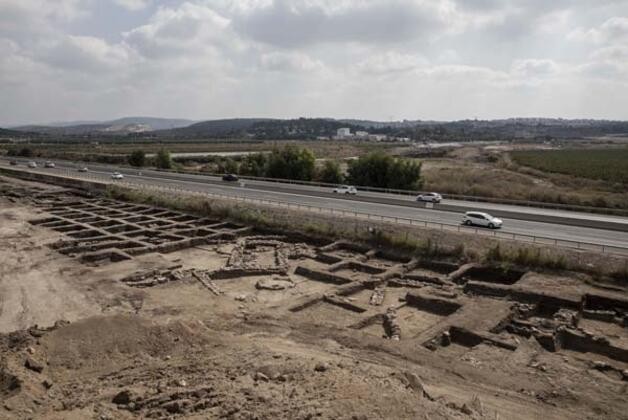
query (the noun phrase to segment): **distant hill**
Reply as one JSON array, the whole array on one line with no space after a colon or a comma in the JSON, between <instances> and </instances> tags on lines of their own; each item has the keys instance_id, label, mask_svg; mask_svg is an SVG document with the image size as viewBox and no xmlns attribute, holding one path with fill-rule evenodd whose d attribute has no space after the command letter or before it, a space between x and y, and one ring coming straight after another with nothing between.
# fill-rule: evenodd
<instances>
[{"instance_id":1,"label":"distant hill","mask_svg":"<svg viewBox=\"0 0 628 420\"><path fill-rule=\"evenodd\" d=\"M98 132L107 128L110 125L102 124L82 124L84 125L68 126L62 126L58 127L33 125L23 126L12 128L15 130L25 132L31 132L48 135L67 136L85 135Z\"/></svg>"},{"instance_id":2,"label":"distant hill","mask_svg":"<svg viewBox=\"0 0 628 420\"><path fill-rule=\"evenodd\" d=\"M187 126L195 122L191 120L144 117L126 117L110 121L73 124L69 122L59 122L48 125L29 125L12 128L15 130L20 131L36 132L43 134L65 136L74 136L96 134L124 134L137 133L168 129L174 129Z\"/></svg>"},{"instance_id":3,"label":"distant hill","mask_svg":"<svg viewBox=\"0 0 628 420\"><path fill-rule=\"evenodd\" d=\"M11 138L28 136L34 133L24 132L23 132L15 130L0 128L0 138L7 138L11 137Z\"/></svg>"},{"instance_id":4,"label":"distant hill","mask_svg":"<svg viewBox=\"0 0 628 420\"><path fill-rule=\"evenodd\" d=\"M154 133L159 136L172 137L217 137L221 138L230 137L241 137L246 136L251 128L257 123L272 121L282 121L280 120L275 120L259 118L238 118L234 119L227 119L211 120L197 123L184 127L171 130L164 130Z\"/></svg>"},{"instance_id":5,"label":"distant hill","mask_svg":"<svg viewBox=\"0 0 628 420\"><path fill-rule=\"evenodd\" d=\"M319 137L329 137L337 134L338 128L348 127L353 131L362 130L362 126L347 123L343 121L325 118L298 118L300 119L280 120L273 120L257 122L248 130L248 134L258 139L315 139Z\"/></svg>"},{"instance_id":6,"label":"distant hill","mask_svg":"<svg viewBox=\"0 0 628 420\"><path fill-rule=\"evenodd\" d=\"M392 121L388 122L380 121L363 120L353 119L341 119L340 122L344 124L349 125L358 126L364 128L374 128L391 127L396 128L409 127L413 127L420 124L431 123L436 123L433 121L429 121L423 122L419 120L414 120Z\"/></svg>"},{"instance_id":7,"label":"distant hill","mask_svg":"<svg viewBox=\"0 0 628 420\"><path fill-rule=\"evenodd\" d=\"M152 130L159 130L172 129L189 126L195 123L195 121L186 119L172 119L164 118L142 117L127 117L105 122L105 123L113 126L134 125L143 125L148 127Z\"/></svg>"},{"instance_id":8,"label":"distant hill","mask_svg":"<svg viewBox=\"0 0 628 420\"><path fill-rule=\"evenodd\" d=\"M496 140L548 138L567 139L611 135L628 135L628 121L617 121L582 119L520 118L489 120L431 121L414 120L390 121L392 122L350 119L315 118L281 119L259 118L240 118L211 120L194 123L190 120L141 117L128 117L110 121L86 124L46 126L31 125L14 128L11 130L54 136L124 136L128 135L178 139L249 138L261 140L304 139L313 139L335 135L338 128L347 127L353 132L363 130L375 134L383 134L392 137L406 137L416 141L440 142L482 140Z\"/></svg>"},{"instance_id":9,"label":"distant hill","mask_svg":"<svg viewBox=\"0 0 628 420\"><path fill-rule=\"evenodd\" d=\"M326 118L271 119L264 119L249 118L245 119L232 119L214 120L197 123L184 128L157 132L157 136L225 138L252 138L260 140L285 139L315 139L319 137L328 137L336 134L338 128L348 127L354 130L361 130L362 127L337 120Z\"/></svg>"}]
</instances>

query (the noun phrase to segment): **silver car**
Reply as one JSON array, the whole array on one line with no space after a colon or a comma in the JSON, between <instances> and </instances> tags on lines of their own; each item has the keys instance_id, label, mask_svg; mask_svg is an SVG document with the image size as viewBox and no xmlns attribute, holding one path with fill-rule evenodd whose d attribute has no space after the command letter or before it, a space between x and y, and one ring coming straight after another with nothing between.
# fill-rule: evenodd
<instances>
[{"instance_id":1,"label":"silver car","mask_svg":"<svg viewBox=\"0 0 628 420\"><path fill-rule=\"evenodd\" d=\"M442 196L439 194L434 192L431 192L427 193L420 194L416 197L416 201L430 202L434 203L438 203L442 200Z\"/></svg>"},{"instance_id":2,"label":"silver car","mask_svg":"<svg viewBox=\"0 0 628 420\"><path fill-rule=\"evenodd\" d=\"M493 229L497 229L502 227L503 222L501 219L494 217L487 213L479 212L465 212L462 223L468 226L480 226L487 227Z\"/></svg>"},{"instance_id":3,"label":"silver car","mask_svg":"<svg viewBox=\"0 0 628 420\"><path fill-rule=\"evenodd\" d=\"M342 185L333 190L333 193L340 194L352 195L356 195L357 194L357 190L354 186Z\"/></svg>"}]
</instances>

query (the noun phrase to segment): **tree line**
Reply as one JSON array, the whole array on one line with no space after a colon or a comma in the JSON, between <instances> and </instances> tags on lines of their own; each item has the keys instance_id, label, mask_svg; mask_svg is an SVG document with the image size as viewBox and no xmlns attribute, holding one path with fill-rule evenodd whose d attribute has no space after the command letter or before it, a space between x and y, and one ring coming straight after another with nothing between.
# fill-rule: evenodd
<instances>
[{"instance_id":1,"label":"tree line","mask_svg":"<svg viewBox=\"0 0 628 420\"><path fill-rule=\"evenodd\" d=\"M401 189L417 189L421 187L421 164L414 160L393 157L382 152L374 152L354 160L349 161L346 173L344 173L339 162L332 160L325 160L321 167L317 167L315 154L308 148L291 145L287 145L281 148L276 148L270 153L256 153L236 158L216 158L214 171L220 173L228 173L248 176L321 182L333 184L349 183L353 185ZM157 153L153 163L157 168L170 169L175 165L167 151L162 149ZM147 164L147 159L143 151L139 150L128 156L128 163L139 168Z\"/></svg>"},{"instance_id":2,"label":"tree line","mask_svg":"<svg viewBox=\"0 0 628 420\"><path fill-rule=\"evenodd\" d=\"M238 159L228 158L219 158L214 169L219 173L229 173L249 176L308 181L316 181L334 184L349 183L360 186L402 189L417 189L421 187L421 164L414 160L393 157L382 152L374 152L349 162L346 173L344 174L338 161L326 160L321 167L316 167L316 157L310 149L293 145L287 145L282 148L276 148L270 153L256 153L244 156ZM153 162L156 167L162 169L170 169L175 165L168 151L162 149L157 154ZM145 166L148 162L145 153L138 149L128 156L129 165L139 167Z\"/></svg>"}]
</instances>

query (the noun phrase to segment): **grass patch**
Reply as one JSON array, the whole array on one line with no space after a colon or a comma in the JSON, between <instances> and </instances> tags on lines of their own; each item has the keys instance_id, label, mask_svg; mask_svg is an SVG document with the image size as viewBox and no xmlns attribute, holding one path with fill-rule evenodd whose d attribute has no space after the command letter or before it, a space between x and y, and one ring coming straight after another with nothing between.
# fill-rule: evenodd
<instances>
[{"instance_id":1,"label":"grass patch","mask_svg":"<svg viewBox=\"0 0 628 420\"><path fill-rule=\"evenodd\" d=\"M567 262L563 255L555 255L541 248L522 247L518 247L514 249L503 249L500 244L496 244L487 250L483 259L487 262L493 264L513 264L521 267L536 268L541 268L553 270L562 270L567 269Z\"/></svg>"}]
</instances>

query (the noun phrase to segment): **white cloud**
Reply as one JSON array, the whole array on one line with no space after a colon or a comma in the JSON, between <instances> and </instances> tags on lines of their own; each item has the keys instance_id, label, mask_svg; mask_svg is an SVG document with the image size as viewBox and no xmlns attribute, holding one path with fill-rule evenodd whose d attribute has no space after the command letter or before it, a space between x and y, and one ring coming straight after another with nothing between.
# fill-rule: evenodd
<instances>
[{"instance_id":1,"label":"white cloud","mask_svg":"<svg viewBox=\"0 0 628 420\"><path fill-rule=\"evenodd\" d=\"M420 56L407 54L392 51L381 54L371 56L356 64L356 68L363 73L369 73L381 75L414 70L428 63L426 59Z\"/></svg>"},{"instance_id":2,"label":"white cloud","mask_svg":"<svg viewBox=\"0 0 628 420\"><path fill-rule=\"evenodd\" d=\"M243 35L255 41L282 47L297 47L316 44L341 42L380 43L406 42L418 39L427 39L432 31L444 25L438 9L439 2L432 2L417 0L372 0L368 2L345 1L307 0L297 1L277 0L273 2L262 2L251 4L233 17L234 28Z\"/></svg>"},{"instance_id":3,"label":"white cloud","mask_svg":"<svg viewBox=\"0 0 628 420\"><path fill-rule=\"evenodd\" d=\"M628 44L626 45L618 45L606 47L599 49L595 51L591 54L591 59L598 61L603 60L603 61L628 62Z\"/></svg>"},{"instance_id":4,"label":"white cloud","mask_svg":"<svg viewBox=\"0 0 628 420\"><path fill-rule=\"evenodd\" d=\"M616 43L628 41L628 17L615 16L606 20L599 27L593 27L589 29L577 28L572 31L567 36L572 39L597 43Z\"/></svg>"},{"instance_id":5,"label":"white cloud","mask_svg":"<svg viewBox=\"0 0 628 420\"><path fill-rule=\"evenodd\" d=\"M320 61L314 60L305 54L289 52L273 52L271 53L263 54L261 57L261 67L264 69L274 71L301 72L307 72L312 71L321 70L325 67Z\"/></svg>"},{"instance_id":6,"label":"white cloud","mask_svg":"<svg viewBox=\"0 0 628 420\"><path fill-rule=\"evenodd\" d=\"M136 11L141 10L147 7L151 1L152 0L113 0L116 4L128 10L132 11Z\"/></svg>"},{"instance_id":7,"label":"white cloud","mask_svg":"<svg viewBox=\"0 0 628 420\"><path fill-rule=\"evenodd\" d=\"M480 115L484 117L535 114L618 117L628 104L628 19L623 1L517 0L69 0L0 0L0 124L51 120L107 118L127 114L152 114L195 118L232 117L246 115L275 116L327 115L372 118L431 118L448 119ZM103 19L116 20L116 32Z\"/></svg>"},{"instance_id":8,"label":"white cloud","mask_svg":"<svg viewBox=\"0 0 628 420\"><path fill-rule=\"evenodd\" d=\"M537 78L551 76L559 72L559 66L555 61L548 59L518 59L513 62L512 69L513 74L519 77L526 78Z\"/></svg>"},{"instance_id":9,"label":"white cloud","mask_svg":"<svg viewBox=\"0 0 628 420\"><path fill-rule=\"evenodd\" d=\"M54 66L71 71L86 71L90 72L109 71L129 64L131 56L131 52L124 44L112 45L101 39L87 36L73 36L71 35L63 38L41 54L44 61Z\"/></svg>"},{"instance_id":10,"label":"white cloud","mask_svg":"<svg viewBox=\"0 0 628 420\"><path fill-rule=\"evenodd\" d=\"M142 54L151 57L167 56L181 54L199 54L218 45L224 46L231 43L234 38L229 29L230 20L220 15L210 7L200 4L187 2L176 8L160 8L149 22L124 34L125 40Z\"/></svg>"}]
</instances>

